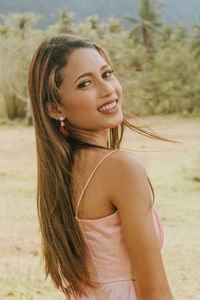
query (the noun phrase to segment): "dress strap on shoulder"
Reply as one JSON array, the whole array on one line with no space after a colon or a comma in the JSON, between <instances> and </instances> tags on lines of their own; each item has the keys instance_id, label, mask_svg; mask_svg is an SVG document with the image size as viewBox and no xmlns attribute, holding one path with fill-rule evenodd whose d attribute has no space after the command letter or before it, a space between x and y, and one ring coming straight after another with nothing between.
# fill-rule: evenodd
<instances>
[{"instance_id":1,"label":"dress strap on shoulder","mask_svg":"<svg viewBox=\"0 0 200 300\"><path fill-rule=\"evenodd\" d=\"M101 159L98 163L94 170L93 170L86 183L82 191L78 201L78 204L77 204L75 216L77 217L78 207L79 209L80 202L87 187L90 181L96 170L103 160L112 153L120 150L113 150L111 151L101 158Z\"/></svg>"}]
</instances>

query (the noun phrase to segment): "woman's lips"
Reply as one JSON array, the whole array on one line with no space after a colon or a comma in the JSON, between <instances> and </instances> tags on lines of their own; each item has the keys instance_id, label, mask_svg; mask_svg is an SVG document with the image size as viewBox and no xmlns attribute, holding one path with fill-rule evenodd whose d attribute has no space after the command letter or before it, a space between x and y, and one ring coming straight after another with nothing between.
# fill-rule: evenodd
<instances>
[{"instance_id":1,"label":"woman's lips","mask_svg":"<svg viewBox=\"0 0 200 300\"><path fill-rule=\"evenodd\" d=\"M109 104L104 105L99 108L98 109L99 112L105 114L110 114L114 113L119 109L119 105L118 100L114 100L116 101L109 102L111 103Z\"/></svg>"}]
</instances>

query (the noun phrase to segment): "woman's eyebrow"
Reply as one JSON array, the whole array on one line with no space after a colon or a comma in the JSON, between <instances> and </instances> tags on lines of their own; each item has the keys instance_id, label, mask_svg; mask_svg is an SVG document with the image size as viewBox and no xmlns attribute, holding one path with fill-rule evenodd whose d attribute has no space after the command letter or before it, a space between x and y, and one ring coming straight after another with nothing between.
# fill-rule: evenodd
<instances>
[{"instance_id":1,"label":"woman's eyebrow","mask_svg":"<svg viewBox=\"0 0 200 300\"><path fill-rule=\"evenodd\" d=\"M83 77L92 75L92 72L86 72L88 73L84 73L79 76L74 82L73 85L81 78ZM106 68L110 66L107 64L105 65L103 65L100 69L101 71Z\"/></svg>"}]
</instances>

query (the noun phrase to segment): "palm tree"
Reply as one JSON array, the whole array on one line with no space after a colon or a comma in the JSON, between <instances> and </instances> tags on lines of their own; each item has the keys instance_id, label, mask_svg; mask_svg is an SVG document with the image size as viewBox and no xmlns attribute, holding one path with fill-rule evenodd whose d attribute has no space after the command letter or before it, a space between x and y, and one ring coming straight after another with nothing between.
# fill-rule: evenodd
<instances>
[{"instance_id":1,"label":"palm tree","mask_svg":"<svg viewBox=\"0 0 200 300\"><path fill-rule=\"evenodd\" d=\"M24 16L22 15L23 16L19 17L17 21L18 29L20 33L21 39L24 40L25 38L25 33L26 29L30 27L31 24L32 26L32 20L30 19L31 18L25 15Z\"/></svg>"},{"instance_id":2,"label":"palm tree","mask_svg":"<svg viewBox=\"0 0 200 300\"><path fill-rule=\"evenodd\" d=\"M93 14L95 15L92 15L89 17L88 18L89 21L91 26L91 29L96 30L98 29L98 21L99 23L98 17L99 19L98 14Z\"/></svg>"},{"instance_id":3,"label":"palm tree","mask_svg":"<svg viewBox=\"0 0 200 300\"><path fill-rule=\"evenodd\" d=\"M29 29L32 28L33 24L37 23L41 16L40 15L36 15L33 13L26 13L22 14L18 13L13 13L8 16L3 16L4 24L10 29L20 35L21 39L24 40L25 38L25 34L28 33Z\"/></svg>"},{"instance_id":4,"label":"palm tree","mask_svg":"<svg viewBox=\"0 0 200 300\"><path fill-rule=\"evenodd\" d=\"M138 7L138 11L139 19L136 19L132 17L128 16L124 16L125 19L135 24L136 24L132 29L130 32L130 37L141 43L142 43L145 48L147 53L148 53L152 50L153 46L153 33L158 32L157 28L161 26L162 24L160 20L162 13L161 9L163 8L163 4L159 3L158 0L139 0Z\"/></svg>"},{"instance_id":5,"label":"palm tree","mask_svg":"<svg viewBox=\"0 0 200 300\"><path fill-rule=\"evenodd\" d=\"M59 15L58 19L56 23L57 31L59 33L72 33L73 14L73 13L69 12L71 11L66 7L59 11Z\"/></svg>"},{"instance_id":6,"label":"palm tree","mask_svg":"<svg viewBox=\"0 0 200 300\"><path fill-rule=\"evenodd\" d=\"M104 21L100 20L98 14L94 14L86 18L86 24L87 22L89 26L91 30L91 31L95 32L97 35L97 37L102 38L104 36L105 32L105 25Z\"/></svg>"},{"instance_id":7,"label":"palm tree","mask_svg":"<svg viewBox=\"0 0 200 300\"><path fill-rule=\"evenodd\" d=\"M159 3L158 0L139 0L138 7L138 14L139 18L137 19L134 18L129 16L124 16L125 19L135 24L135 26L131 29L130 33L130 37L134 39L137 43L139 43L143 45L146 51L146 55L144 55L142 65L144 86L146 86L147 82L147 62L153 49L153 38L155 33L158 32L158 26L159 28L162 24L160 20L162 13L163 4Z\"/></svg>"}]
</instances>

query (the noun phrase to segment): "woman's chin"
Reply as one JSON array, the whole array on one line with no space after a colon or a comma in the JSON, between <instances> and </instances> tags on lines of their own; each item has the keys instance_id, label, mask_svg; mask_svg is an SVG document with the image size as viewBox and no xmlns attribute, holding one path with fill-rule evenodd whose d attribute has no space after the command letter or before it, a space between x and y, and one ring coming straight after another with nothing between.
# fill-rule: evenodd
<instances>
[{"instance_id":1,"label":"woman's chin","mask_svg":"<svg viewBox=\"0 0 200 300\"><path fill-rule=\"evenodd\" d=\"M123 121L124 118L122 114L121 117L114 121L113 119L114 123L113 121L110 127L109 125L109 128L114 128L120 126Z\"/></svg>"}]
</instances>

